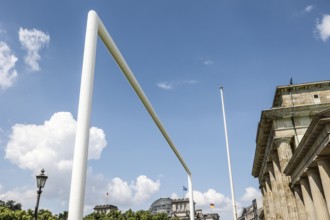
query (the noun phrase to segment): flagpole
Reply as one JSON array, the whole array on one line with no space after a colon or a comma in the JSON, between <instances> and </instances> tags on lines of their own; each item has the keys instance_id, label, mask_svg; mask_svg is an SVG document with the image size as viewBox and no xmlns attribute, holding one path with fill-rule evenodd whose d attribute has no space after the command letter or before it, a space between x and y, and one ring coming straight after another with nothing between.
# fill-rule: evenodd
<instances>
[{"instance_id":1,"label":"flagpole","mask_svg":"<svg viewBox=\"0 0 330 220\"><path fill-rule=\"evenodd\" d=\"M220 87L220 91L222 104L222 108L224 125L225 136L227 153L228 165L229 174L231 190L232 202L233 210L233 214L234 220L237 220L237 214L235 198L234 192L234 188L233 184L231 166L230 155L228 139L227 129L226 122L226 118L224 104L223 91L223 87Z\"/></svg>"}]
</instances>

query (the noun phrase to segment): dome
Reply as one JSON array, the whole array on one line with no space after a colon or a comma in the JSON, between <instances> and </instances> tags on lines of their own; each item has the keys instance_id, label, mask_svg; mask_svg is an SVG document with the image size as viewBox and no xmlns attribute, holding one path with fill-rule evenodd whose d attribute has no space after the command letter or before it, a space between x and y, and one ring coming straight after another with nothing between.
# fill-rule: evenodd
<instances>
[{"instance_id":1,"label":"dome","mask_svg":"<svg viewBox=\"0 0 330 220\"><path fill-rule=\"evenodd\" d=\"M172 199L168 198L161 198L153 202L149 209L149 211L153 214L161 213L165 213L170 214L171 212L171 205Z\"/></svg>"}]
</instances>

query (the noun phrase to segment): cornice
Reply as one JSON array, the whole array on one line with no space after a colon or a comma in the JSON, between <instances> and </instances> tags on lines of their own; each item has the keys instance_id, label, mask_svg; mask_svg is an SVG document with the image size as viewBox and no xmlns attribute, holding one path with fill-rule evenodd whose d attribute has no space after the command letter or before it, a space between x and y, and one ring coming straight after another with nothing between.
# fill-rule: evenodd
<instances>
[{"instance_id":1,"label":"cornice","mask_svg":"<svg viewBox=\"0 0 330 220\"><path fill-rule=\"evenodd\" d=\"M292 107L281 107L279 108L274 108L267 110L262 111L259 123L258 122L258 127L256 139L256 148L255 152L253 165L252 170L252 175L255 177L262 177L260 173L263 169L263 163L267 160L268 156L266 154L267 146L270 132L272 132L272 122L276 119L284 118L293 116ZM312 116L324 111L326 109L330 109L330 103L321 103L323 104L318 104L298 106L295 107L295 111L294 113L295 117L304 116L308 116L308 115ZM329 116L330 118L330 113Z\"/></svg>"}]
</instances>

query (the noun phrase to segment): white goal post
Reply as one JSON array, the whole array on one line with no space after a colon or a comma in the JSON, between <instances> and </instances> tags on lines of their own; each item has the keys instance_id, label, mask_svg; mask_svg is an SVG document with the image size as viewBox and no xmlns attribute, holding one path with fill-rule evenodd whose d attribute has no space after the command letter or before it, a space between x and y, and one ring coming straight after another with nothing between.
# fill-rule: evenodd
<instances>
[{"instance_id":1,"label":"white goal post","mask_svg":"<svg viewBox=\"0 0 330 220\"><path fill-rule=\"evenodd\" d=\"M113 40L95 11L91 10L88 14L85 41L83 61L81 82L77 122L77 127L74 152L70 194L68 217L69 220L83 220L83 212L85 189L88 150L90 123L90 118L92 103L93 85L96 54L97 40L98 36L99 36L121 70L140 99L166 140L185 170L188 175L189 205L190 211L190 220L194 220L194 206L191 173L189 169L170 138L149 101L135 77Z\"/></svg>"}]
</instances>

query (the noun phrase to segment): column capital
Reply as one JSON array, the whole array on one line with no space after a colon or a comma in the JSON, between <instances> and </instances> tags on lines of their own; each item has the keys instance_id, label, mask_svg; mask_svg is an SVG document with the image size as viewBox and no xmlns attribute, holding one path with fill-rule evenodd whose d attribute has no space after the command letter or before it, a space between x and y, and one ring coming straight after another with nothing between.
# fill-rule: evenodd
<instances>
[{"instance_id":1,"label":"column capital","mask_svg":"<svg viewBox=\"0 0 330 220\"><path fill-rule=\"evenodd\" d=\"M280 146L281 143L291 144L290 143L292 139L292 135L291 137L276 137L274 138L274 142L273 142L276 149Z\"/></svg>"}]
</instances>

